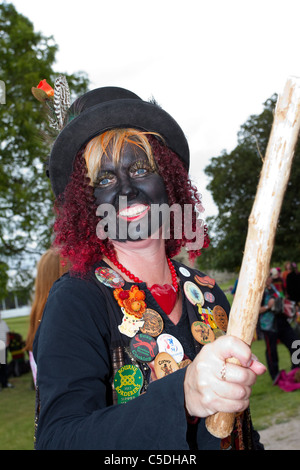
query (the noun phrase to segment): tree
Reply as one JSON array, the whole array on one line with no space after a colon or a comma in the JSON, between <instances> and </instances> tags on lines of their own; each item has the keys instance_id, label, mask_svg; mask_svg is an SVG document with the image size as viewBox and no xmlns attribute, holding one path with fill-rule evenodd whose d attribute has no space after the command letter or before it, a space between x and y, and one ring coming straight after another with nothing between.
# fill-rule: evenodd
<instances>
[{"instance_id":1,"label":"tree","mask_svg":"<svg viewBox=\"0 0 300 470\"><path fill-rule=\"evenodd\" d=\"M223 270L233 270L237 271L241 264L248 227L248 220L252 207L271 130L274 110L277 99L275 94L264 103L264 108L261 114L251 116L241 128L238 134L238 144L232 152L223 151L220 156L212 158L210 164L205 168L205 172L211 180L208 187L218 208L218 215L208 219L209 230L211 234L211 246L201 257L200 264ZM272 259L280 264L288 259L295 260L300 259L300 197L299 188L300 166L300 147L298 143L295 154L291 176L285 196L279 220Z\"/></svg>"},{"instance_id":2,"label":"tree","mask_svg":"<svg viewBox=\"0 0 300 470\"><path fill-rule=\"evenodd\" d=\"M58 74L53 71L57 46L52 37L46 37L34 31L32 23L25 17L17 12L13 5L5 3L0 5L0 48L1 52L0 79L5 85L5 103L0 105L0 205L0 266L8 265L16 273L10 280L12 289L27 288L32 280L32 270L37 258L50 245L51 233L53 197L49 181L45 175L45 162L49 153L49 147L40 135L45 129L45 123L41 105L31 94L31 88L38 85L41 79L47 78L48 83L53 83ZM71 92L78 94L87 90L88 80L85 74L79 73L67 76ZM1 284L0 299L5 296L6 290Z\"/></svg>"}]
</instances>

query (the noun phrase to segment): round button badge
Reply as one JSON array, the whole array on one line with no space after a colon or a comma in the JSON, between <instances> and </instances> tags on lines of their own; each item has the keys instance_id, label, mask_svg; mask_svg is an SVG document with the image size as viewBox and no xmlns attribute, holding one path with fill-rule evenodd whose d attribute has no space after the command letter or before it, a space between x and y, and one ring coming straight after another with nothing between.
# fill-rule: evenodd
<instances>
[{"instance_id":1,"label":"round button badge","mask_svg":"<svg viewBox=\"0 0 300 470\"><path fill-rule=\"evenodd\" d=\"M212 303L216 300L215 299L214 295L210 292L206 291L204 294L204 298L207 302Z\"/></svg>"},{"instance_id":2,"label":"round button badge","mask_svg":"<svg viewBox=\"0 0 300 470\"><path fill-rule=\"evenodd\" d=\"M161 334L157 339L158 348L159 352L166 352L172 356L178 364L182 359L183 359L184 355L183 347L182 346L178 339L173 336L169 334Z\"/></svg>"},{"instance_id":3,"label":"round button badge","mask_svg":"<svg viewBox=\"0 0 300 470\"><path fill-rule=\"evenodd\" d=\"M203 345L213 342L215 339L214 333L210 326L204 323L205 322L196 321L192 324L191 328L192 334L196 341Z\"/></svg>"},{"instance_id":4,"label":"round button badge","mask_svg":"<svg viewBox=\"0 0 300 470\"><path fill-rule=\"evenodd\" d=\"M130 342L130 350L135 359L141 362L150 362L154 359L158 352L158 346L156 340L151 335L141 333L137 333L134 337Z\"/></svg>"},{"instance_id":5,"label":"round button badge","mask_svg":"<svg viewBox=\"0 0 300 470\"><path fill-rule=\"evenodd\" d=\"M158 379L166 376L170 374L179 369L179 367L177 363L171 355L165 352L160 352L156 357L154 363L154 368L156 376Z\"/></svg>"},{"instance_id":6,"label":"round button badge","mask_svg":"<svg viewBox=\"0 0 300 470\"><path fill-rule=\"evenodd\" d=\"M125 282L123 278L116 272L113 269L104 267L98 267L95 271L95 275L97 279L98 280L105 285L112 288L119 288L124 286Z\"/></svg>"},{"instance_id":7,"label":"round button badge","mask_svg":"<svg viewBox=\"0 0 300 470\"><path fill-rule=\"evenodd\" d=\"M215 338L217 339L217 338L226 334L225 332L218 328L216 328L212 331L214 331Z\"/></svg>"},{"instance_id":8,"label":"round button badge","mask_svg":"<svg viewBox=\"0 0 300 470\"><path fill-rule=\"evenodd\" d=\"M181 267L180 266L179 271L182 275L186 277L190 277L191 274L190 273L185 267Z\"/></svg>"},{"instance_id":9,"label":"round button badge","mask_svg":"<svg viewBox=\"0 0 300 470\"><path fill-rule=\"evenodd\" d=\"M197 285L190 281L186 281L184 284L184 291L186 296L190 302L194 305L199 304L202 306L204 303L204 297L200 289Z\"/></svg>"},{"instance_id":10,"label":"round button badge","mask_svg":"<svg viewBox=\"0 0 300 470\"><path fill-rule=\"evenodd\" d=\"M227 329L228 324L228 320L226 312L221 306L217 305L213 308L213 314L214 322L216 323L217 327L221 329L222 331L226 331Z\"/></svg>"},{"instance_id":11,"label":"round button badge","mask_svg":"<svg viewBox=\"0 0 300 470\"><path fill-rule=\"evenodd\" d=\"M125 365L118 370L114 378L114 387L117 394L119 404L125 403L139 395L141 388L143 384L143 377L142 373L138 367L132 364L127 364L129 365Z\"/></svg>"},{"instance_id":12,"label":"round button badge","mask_svg":"<svg viewBox=\"0 0 300 470\"><path fill-rule=\"evenodd\" d=\"M154 310L149 308L147 308L144 313L143 315L143 319L144 323L140 330L142 333L147 334L153 337L158 337L156 336L160 335L163 330L164 325L163 320L160 314Z\"/></svg>"}]
</instances>

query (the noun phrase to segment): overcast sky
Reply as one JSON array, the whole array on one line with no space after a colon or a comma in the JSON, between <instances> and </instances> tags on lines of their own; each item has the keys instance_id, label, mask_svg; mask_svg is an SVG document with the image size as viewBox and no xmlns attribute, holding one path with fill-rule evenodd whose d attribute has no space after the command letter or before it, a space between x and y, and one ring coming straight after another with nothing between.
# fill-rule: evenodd
<instances>
[{"instance_id":1,"label":"overcast sky","mask_svg":"<svg viewBox=\"0 0 300 470\"><path fill-rule=\"evenodd\" d=\"M110 85L126 87L146 100L153 96L163 108L173 116L182 127L188 139L191 153L191 175L203 196L204 217L218 213L206 188L208 181L203 172L213 156L218 156L224 148L229 151L235 147L238 130L251 114L259 114L262 110L262 104L274 93L281 93L288 75L300 76L300 0L164 0L85 0L80 2L68 0L52 0L48 2L37 0L11 0L17 10L32 21L35 31L40 31L46 36L53 36L59 50L54 68L58 72L72 73L82 70L86 72L91 82L91 88Z\"/></svg>"}]
</instances>

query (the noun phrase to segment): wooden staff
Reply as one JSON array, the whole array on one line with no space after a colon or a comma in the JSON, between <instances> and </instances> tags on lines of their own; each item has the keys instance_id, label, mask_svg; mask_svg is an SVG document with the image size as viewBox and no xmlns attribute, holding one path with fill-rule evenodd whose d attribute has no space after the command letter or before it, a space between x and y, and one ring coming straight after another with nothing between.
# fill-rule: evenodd
<instances>
[{"instance_id":1,"label":"wooden staff","mask_svg":"<svg viewBox=\"0 0 300 470\"><path fill-rule=\"evenodd\" d=\"M262 297L269 270L278 220L291 169L295 146L298 138L300 126L300 78L288 77L283 93L278 99L276 106L273 124L264 161L257 191L251 213L248 222L248 230L243 259L236 292L230 313L227 334L232 335L241 339L250 346L252 342L257 324ZM235 418L235 414L220 412L206 418L206 427L211 434L219 438L225 438L232 432ZM239 361L231 357L228 361L239 365Z\"/></svg>"}]
</instances>

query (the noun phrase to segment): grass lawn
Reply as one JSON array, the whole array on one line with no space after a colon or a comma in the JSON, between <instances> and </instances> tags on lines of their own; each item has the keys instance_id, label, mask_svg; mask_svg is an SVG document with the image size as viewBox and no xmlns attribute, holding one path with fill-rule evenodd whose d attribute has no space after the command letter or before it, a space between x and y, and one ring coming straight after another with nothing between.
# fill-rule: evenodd
<instances>
[{"instance_id":1,"label":"grass lawn","mask_svg":"<svg viewBox=\"0 0 300 470\"><path fill-rule=\"evenodd\" d=\"M35 392L32 386L32 377L30 372L19 377L13 377L8 380L15 386L11 389L5 389L0 392L0 450L33 450L34 442L34 418L35 396Z\"/></svg>"},{"instance_id":2,"label":"grass lawn","mask_svg":"<svg viewBox=\"0 0 300 470\"><path fill-rule=\"evenodd\" d=\"M14 388L9 389L5 389L0 392L0 450L33 450L34 424L35 394L33 385L31 372L18 377L10 377L9 382L13 384ZM24 340L26 338L28 327L29 317L18 317L5 320L11 331L21 334ZM8 356L8 362L12 359Z\"/></svg>"},{"instance_id":3,"label":"grass lawn","mask_svg":"<svg viewBox=\"0 0 300 470\"><path fill-rule=\"evenodd\" d=\"M250 406L253 423L257 430L261 430L266 428L273 424L277 424L299 416L300 420L300 389L293 392L285 392L277 386L273 386L270 376L267 371L263 376L258 377L257 381L252 390ZM288 372L291 367L291 362L288 350L282 344L278 344L279 364L280 369L284 369ZM252 352L258 357L260 361L266 365L265 354L265 344L264 340L253 341L252 348Z\"/></svg>"},{"instance_id":4,"label":"grass lawn","mask_svg":"<svg viewBox=\"0 0 300 470\"><path fill-rule=\"evenodd\" d=\"M5 389L0 392L0 450L33 450L35 392L33 391L31 372L15 378L10 378L10 382L14 385L14 389ZM258 431L266 428L275 423L283 422L288 420L292 417L300 416L300 389L294 392L284 392L278 386L274 386L267 371L263 376L258 377L257 381L253 388L250 407L254 426ZM28 325L28 317L21 317L12 319L6 321L11 330L21 334L25 340L26 337ZM281 344L279 344L280 369L290 370L290 360L289 355L285 347ZM252 349L254 354L265 364L265 342L262 340L253 341Z\"/></svg>"}]
</instances>

